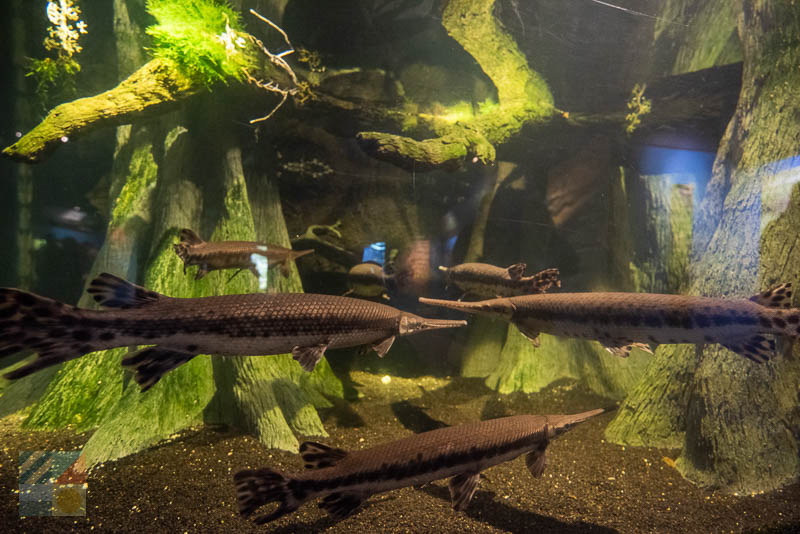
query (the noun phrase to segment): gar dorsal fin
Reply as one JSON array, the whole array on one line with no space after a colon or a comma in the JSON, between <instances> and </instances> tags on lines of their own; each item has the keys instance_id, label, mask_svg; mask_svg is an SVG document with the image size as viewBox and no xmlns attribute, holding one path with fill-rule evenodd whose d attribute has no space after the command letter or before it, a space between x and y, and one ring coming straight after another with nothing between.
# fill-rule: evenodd
<instances>
[{"instance_id":1,"label":"gar dorsal fin","mask_svg":"<svg viewBox=\"0 0 800 534\"><path fill-rule=\"evenodd\" d=\"M508 274L512 280L519 280L523 276L527 266L525 263L521 262L512 265L507 268Z\"/></svg>"},{"instance_id":2,"label":"gar dorsal fin","mask_svg":"<svg viewBox=\"0 0 800 534\"><path fill-rule=\"evenodd\" d=\"M750 298L750 300L766 307L777 308L791 308L792 287L792 283L784 283L771 288Z\"/></svg>"},{"instance_id":3,"label":"gar dorsal fin","mask_svg":"<svg viewBox=\"0 0 800 534\"><path fill-rule=\"evenodd\" d=\"M199 236L199 235L192 230L187 228L183 228L180 232L180 241L186 243L193 245L200 244L204 242Z\"/></svg>"},{"instance_id":4,"label":"gar dorsal fin","mask_svg":"<svg viewBox=\"0 0 800 534\"><path fill-rule=\"evenodd\" d=\"M100 273L91 283L86 291L102 306L116 308L135 308L158 301L163 295L132 283L109 273Z\"/></svg>"},{"instance_id":5,"label":"gar dorsal fin","mask_svg":"<svg viewBox=\"0 0 800 534\"><path fill-rule=\"evenodd\" d=\"M300 444L299 452L304 462L305 469L320 469L333 466L348 455L348 452L342 449L330 447L320 443L307 441Z\"/></svg>"}]
</instances>

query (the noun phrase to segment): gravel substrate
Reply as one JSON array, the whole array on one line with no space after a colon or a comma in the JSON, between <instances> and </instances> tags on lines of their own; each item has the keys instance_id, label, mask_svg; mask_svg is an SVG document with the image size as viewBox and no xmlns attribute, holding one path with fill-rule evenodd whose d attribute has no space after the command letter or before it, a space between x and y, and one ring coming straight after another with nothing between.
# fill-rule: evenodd
<instances>
[{"instance_id":1,"label":"gravel substrate","mask_svg":"<svg viewBox=\"0 0 800 534\"><path fill-rule=\"evenodd\" d=\"M672 465L678 451L623 447L605 442L602 431L614 414L603 414L575 428L549 445L547 470L541 479L531 478L521 458L489 470L465 513L454 512L450 505L446 481L372 496L356 514L336 524L312 503L269 525L256 526L237 515L231 475L239 469L266 466L289 472L303 469L298 455L266 449L253 438L231 429L204 427L187 431L176 439L138 455L98 467L88 477L87 517L17 517L17 456L24 450L78 450L90 435L21 431L19 416L0 420L0 486L5 497L0 503L0 532L63 532L268 532L291 533L326 531L332 533L375 532L557 532L561 533L708 532L800 532L800 484L764 495L737 497L697 488L681 478ZM350 374L359 398L322 412L330 437L313 439L347 449L358 449L443 425L520 413L569 413L608 406L610 402L566 381L537 394L500 396L486 389L480 381L428 377L394 378L386 385L378 375L359 371Z\"/></svg>"}]
</instances>

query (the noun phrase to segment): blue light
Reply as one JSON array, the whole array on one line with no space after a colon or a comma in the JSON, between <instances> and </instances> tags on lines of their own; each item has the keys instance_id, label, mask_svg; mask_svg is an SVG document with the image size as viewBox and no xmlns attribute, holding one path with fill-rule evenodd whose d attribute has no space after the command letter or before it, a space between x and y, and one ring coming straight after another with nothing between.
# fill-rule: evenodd
<instances>
[{"instance_id":1,"label":"blue light","mask_svg":"<svg viewBox=\"0 0 800 534\"><path fill-rule=\"evenodd\" d=\"M645 175L664 175L668 174L679 175L675 177L675 183L686 184L694 184L696 193L701 197L710 178L715 157L714 153L705 151L680 149L648 145L643 148L640 160L640 174Z\"/></svg>"},{"instance_id":2,"label":"blue light","mask_svg":"<svg viewBox=\"0 0 800 534\"><path fill-rule=\"evenodd\" d=\"M373 262L382 266L385 264L386 242L376 242L364 247L362 259L363 262Z\"/></svg>"}]
</instances>

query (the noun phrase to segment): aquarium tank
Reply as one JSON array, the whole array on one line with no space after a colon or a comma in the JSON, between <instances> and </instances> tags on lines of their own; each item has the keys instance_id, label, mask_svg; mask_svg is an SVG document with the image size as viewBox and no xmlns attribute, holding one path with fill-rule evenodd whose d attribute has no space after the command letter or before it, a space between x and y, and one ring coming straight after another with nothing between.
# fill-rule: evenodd
<instances>
[{"instance_id":1,"label":"aquarium tank","mask_svg":"<svg viewBox=\"0 0 800 534\"><path fill-rule=\"evenodd\" d=\"M800 148L800 2L789 0L5 0L2 4L0 175L0 531L6 532L243 532L800 533L800 343Z\"/></svg>"}]
</instances>

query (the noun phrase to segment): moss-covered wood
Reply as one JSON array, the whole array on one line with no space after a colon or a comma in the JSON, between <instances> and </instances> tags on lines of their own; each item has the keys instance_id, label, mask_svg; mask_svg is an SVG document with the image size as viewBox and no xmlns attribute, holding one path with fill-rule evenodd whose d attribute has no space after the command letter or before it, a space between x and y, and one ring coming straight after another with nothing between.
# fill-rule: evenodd
<instances>
[{"instance_id":1,"label":"moss-covered wood","mask_svg":"<svg viewBox=\"0 0 800 534\"><path fill-rule=\"evenodd\" d=\"M800 110L795 89L800 83L800 74L796 67L800 59L800 11L780 0L747 0L740 28L745 57L743 83L738 107L719 148L712 178L696 221L692 293L745 297L778 282L796 281L800 264L795 227L800 216L800 194L796 180L780 180L791 175L800 135ZM797 384L800 379L800 360L797 346L764 366L755 364L714 344L695 354L676 351L673 366L665 365L666 352L652 365L635 395L631 395L608 430L610 438L647 445L680 444L684 447L676 464L683 475L696 483L738 493L769 491L796 479L800 473L797 437L800 433L800 419L797 408Z\"/></svg>"},{"instance_id":2,"label":"moss-covered wood","mask_svg":"<svg viewBox=\"0 0 800 534\"><path fill-rule=\"evenodd\" d=\"M724 0L666 0L660 3L660 17L655 21L653 55L655 60L651 68L665 70L675 75L742 61L742 47L737 30L737 20L741 11L741 3Z\"/></svg>"},{"instance_id":3,"label":"moss-covered wood","mask_svg":"<svg viewBox=\"0 0 800 534\"><path fill-rule=\"evenodd\" d=\"M147 63L114 88L101 94L61 104L48 113L44 120L15 143L2 151L4 155L16 160L31 163L38 162L67 139L71 139L98 128L128 123L138 119L167 111L178 102L204 89L181 73L179 69L170 61L158 59Z\"/></svg>"},{"instance_id":4,"label":"moss-covered wood","mask_svg":"<svg viewBox=\"0 0 800 534\"><path fill-rule=\"evenodd\" d=\"M471 158L488 164L494 161L496 146L518 132L525 123L542 122L554 114L553 98L544 80L531 68L516 43L495 18L493 12L495 0L449 0L444 7L442 17L443 27L477 62L496 87L498 95L498 105L483 113L470 117L449 118L443 116L431 121L431 126L438 137L419 140L397 135L377 132L360 132L361 147L369 154L407 169L454 168Z\"/></svg>"}]
</instances>

